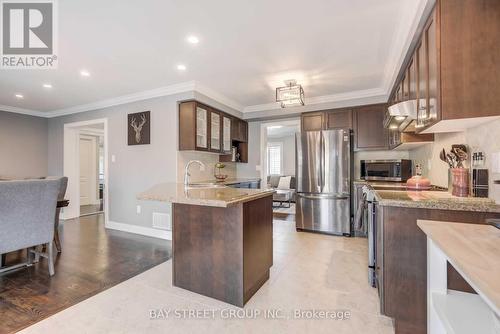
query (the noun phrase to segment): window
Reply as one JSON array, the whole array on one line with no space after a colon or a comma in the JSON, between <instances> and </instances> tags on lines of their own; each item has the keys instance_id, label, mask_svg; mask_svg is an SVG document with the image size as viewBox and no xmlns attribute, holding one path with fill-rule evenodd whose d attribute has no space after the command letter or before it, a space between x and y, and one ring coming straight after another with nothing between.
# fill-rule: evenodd
<instances>
[{"instance_id":1,"label":"window","mask_svg":"<svg viewBox=\"0 0 500 334\"><path fill-rule=\"evenodd\" d=\"M267 150L267 171L268 175L281 175L282 173L283 154L282 149L282 143L268 143Z\"/></svg>"}]
</instances>

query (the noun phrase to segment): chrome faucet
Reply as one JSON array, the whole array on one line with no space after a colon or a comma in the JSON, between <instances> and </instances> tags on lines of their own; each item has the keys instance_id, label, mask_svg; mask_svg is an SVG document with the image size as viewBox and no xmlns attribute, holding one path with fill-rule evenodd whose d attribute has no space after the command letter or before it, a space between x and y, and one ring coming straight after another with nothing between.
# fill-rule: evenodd
<instances>
[{"instance_id":1,"label":"chrome faucet","mask_svg":"<svg viewBox=\"0 0 500 334\"><path fill-rule=\"evenodd\" d=\"M205 164L202 162L198 160L191 160L186 164L185 169L184 180L184 184L185 186L189 186L190 182L189 178L190 178L189 168L192 163L196 163L200 166L200 170L204 170L205 168Z\"/></svg>"}]
</instances>

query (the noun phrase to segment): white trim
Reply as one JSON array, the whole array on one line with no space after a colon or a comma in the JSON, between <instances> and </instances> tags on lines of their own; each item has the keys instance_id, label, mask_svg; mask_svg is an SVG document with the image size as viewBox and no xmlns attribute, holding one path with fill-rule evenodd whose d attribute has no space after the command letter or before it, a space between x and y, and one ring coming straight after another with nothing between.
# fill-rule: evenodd
<instances>
[{"instance_id":1,"label":"white trim","mask_svg":"<svg viewBox=\"0 0 500 334\"><path fill-rule=\"evenodd\" d=\"M100 129L88 127L89 128L81 128L80 130L80 134L95 136L99 137L104 136L104 129Z\"/></svg>"},{"instance_id":2,"label":"white trim","mask_svg":"<svg viewBox=\"0 0 500 334\"><path fill-rule=\"evenodd\" d=\"M47 117L47 114L43 112L35 110L25 109L12 106L2 105L0 105L0 111L15 113L33 116L42 117Z\"/></svg>"},{"instance_id":3,"label":"white trim","mask_svg":"<svg viewBox=\"0 0 500 334\"><path fill-rule=\"evenodd\" d=\"M79 179L75 182L74 178L79 176L79 161L74 161L77 156L79 159L79 145L75 145L79 137L79 128L95 124L104 124L104 196L104 209L105 225L106 227L109 220L109 159L108 120L106 117L101 119L97 119L64 124L64 149L63 153L64 161L63 174L68 177L68 188L67 192L70 202L69 206L63 210L64 214L64 219L76 218L80 216ZM75 143L69 143L74 141Z\"/></svg>"},{"instance_id":4,"label":"white trim","mask_svg":"<svg viewBox=\"0 0 500 334\"><path fill-rule=\"evenodd\" d=\"M436 0L418 0L415 6L415 11L407 11L407 17L400 17L400 21L391 45L391 48L384 70L382 85L382 89L389 95L405 59L407 53L411 45L412 41L426 8L435 4ZM408 27L407 22L412 22Z\"/></svg>"},{"instance_id":5,"label":"white trim","mask_svg":"<svg viewBox=\"0 0 500 334\"><path fill-rule=\"evenodd\" d=\"M388 94L384 89L380 88L376 88L372 89L362 90L330 95L320 96L309 98L305 98L305 104L308 106L320 104L359 99L376 97L380 96L386 99ZM249 106L245 107L242 112L245 113L261 111L274 110L278 110L282 109L279 103L275 102L271 103ZM284 108L285 111L290 108Z\"/></svg>"},{"instance_id":6,"label":"white trim","mask_svg":"<svg viewBox=\"0 0 500 334\"><path fill-rule=\"evenodd\" d=\"M419 24L426 9L434 4L436 0L418 0L414 11L408 11L407 16L401 17L399 27L393 40L388 58L385 64L380 87L343 93L306 98L306 106L312 106L316 105L354 100L359 104L361 99L372 99L377 98L386 101L405 58ZM277 102L247 106L244 106L224 95L196 81L189 81L131 94L116 97L92 103L74 106L57 110L43 112L43 111L24 109L11 106L0 105L0 110L4 111L49 118L83 112L159 97L189 92L199 93L243 113L277 110L281 109ZM294 108L290 108L290 112L294 110L301 110ZM409 28L406 23L410 21Z\"/></svg>"},{"instance_id":7,"label":"white trim","mask_svg":"<svg viewBox=\"0 0 500 334\"><path fill-rule=\"evenodd\" d=\"M172 240L172 231L167 230L163 230L152 228L134 225L116 222L112 221L108 221L105 226L107 229L111 229L140 235L157 238L167 240Z\"/></svg>"},{"instance_id":8,"label":"white trim","mask_svg":"<svg viewBox=\"0 0 500 334\"><path fill-rule=\"evenodd\" d=\"M46 117L50 118L55 117L77 113L105 108L118 105L139 101L159 97L182 93L195 90L195 82L193 81L187 82L158 88L156 89L150 90L121 96L93 103L75 106L48 112Z\"/></svg>"},{"instance_id":9,"label":"white trim","mask_svg":"<svg viewBox=\"0 0 500 334\"><path fill-rule=\"evenodd\" d=\"M214 90L204 85L199 82L195 81L194 84L194 91L200 94L202 94L218 102L236 110L240 112L244 110L243 106L237 102Z\"/></svg>"}]
</instances>

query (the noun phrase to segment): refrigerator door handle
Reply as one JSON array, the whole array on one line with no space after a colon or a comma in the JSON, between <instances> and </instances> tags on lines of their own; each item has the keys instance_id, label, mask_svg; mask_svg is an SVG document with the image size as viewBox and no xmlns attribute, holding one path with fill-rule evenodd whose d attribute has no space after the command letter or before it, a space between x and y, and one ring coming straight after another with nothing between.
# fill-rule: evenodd
<instances>
[{"instance_id":1,"label":"refrigerator door handle","mask_svg":"<svg viewBox=\"0 0 500 334\"><path fill-rule=\"evenodd\" d=\"M299 193L297 196L302 198L315 200L318 199L331 199L344 200L349 199L349 195L348 194L330 195L308 195Z\"/></svg>"},{"instance_id":2,"label":"refrigerator door handle","mask_svg":"<svg viewBox=\"0 0 500 334\"><path fill-rule=\"evenodd\" d=\"M325 162L325 144L324 133L325 132L321 131L320 138L320 173L319 182L320 182L319 186L320 192L324 192L325 176L325 170L324 166Z\"/></svg>"}]
</instances>

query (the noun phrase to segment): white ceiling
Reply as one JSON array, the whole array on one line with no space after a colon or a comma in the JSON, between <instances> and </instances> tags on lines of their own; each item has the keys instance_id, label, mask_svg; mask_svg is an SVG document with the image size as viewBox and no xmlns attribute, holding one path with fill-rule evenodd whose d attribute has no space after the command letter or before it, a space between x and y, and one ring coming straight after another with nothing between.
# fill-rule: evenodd
<instances>
[{"instance_id":1,"label":"white ceiling","mask_svg":"<svg viewBox=\"0 0 500 334\"><path fill-rule=\"evenodd\" d=\"M424 3L429 0L312 0L308 1L262 0L243 1L227 0L210 1L202 0L156 0L142 1L80 0L76 1L58 1L59 19L59 66L57 70L0 70L0 108L23 111L30 110L48 112L86 109L74 107L160 88L169 92L169 86L192 87L184 83L196 82L225 97L225 103L243 112L276 108L274 89L288 79L295 79L305 87L306 103L331 99L373 95L386 95L396 75ZM191 45L184 40L190 34L196 34L201 42L197 45ZM78 74L82 68L91 72L90 78L83 78ZM186 72L180 72L175 68L180 62L187 66ZM18 93L23 94L25 99L19 100L13 96ZM53 85L52 89L41 88L47 82Z\"/></svg>"}]
</instances>

